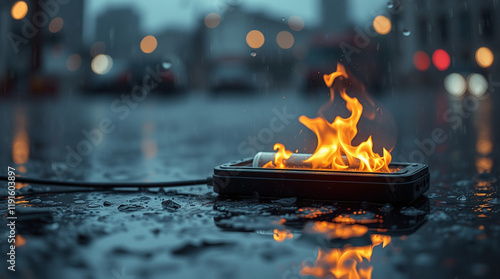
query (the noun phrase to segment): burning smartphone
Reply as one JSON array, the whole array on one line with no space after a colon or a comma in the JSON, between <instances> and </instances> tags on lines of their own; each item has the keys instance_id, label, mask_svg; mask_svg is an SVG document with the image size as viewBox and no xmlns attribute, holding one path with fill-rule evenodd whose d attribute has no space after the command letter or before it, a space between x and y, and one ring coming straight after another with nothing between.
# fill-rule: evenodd
<instances>
[{"instance_id":1,"label":"burning smartphone","mask_svg":"<svg viewBox=\"0 0 500 279\"><path fill-rule=\"evenodd\" d=\"M261 154L255 157L221 165L214 168L213 181L214 191L221 195L236 197L280 198L289 197L295 197L302 199L348 201L360 202L364 201L378 203L409 203L423 195L429 188L429 174L427 165L418 163L390 163L388 172L370 172L351 170L308 169L303 167L291 168L268 168L262 167L260 162Z\"/></svg>"}]
</instances>

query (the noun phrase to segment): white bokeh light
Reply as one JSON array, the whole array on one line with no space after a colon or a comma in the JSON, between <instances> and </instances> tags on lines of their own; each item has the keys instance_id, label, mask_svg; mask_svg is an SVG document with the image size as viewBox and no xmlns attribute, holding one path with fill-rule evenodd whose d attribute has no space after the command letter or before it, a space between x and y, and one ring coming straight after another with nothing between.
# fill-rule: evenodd
<instances>
[{"instance_id":1,"label":"white bokeh light","mask_svg":"<svg viewBox=\"0 0 500 279\"><path fill-rule=\"evenodd\" d=\"M446 90L452 95L456 96L460 96L464 94L466 90L466 82L462 75L461 75L457 73L452 73L447 76L444 81L444 85Z\"/></svg>"},{"instance_id":2,"label":"white bokeh light","mask_svg":"<svg viewBox=\"0 0 500 279\"><path fill-rule=\"evenodd\" d=\"M485 94L488 88L488 83L486 79L483 75L475 73L470 75L469 75L467 79L468 87L469 91L474 95L478 97L479 97Z\"/></svg>"}]
</instances>

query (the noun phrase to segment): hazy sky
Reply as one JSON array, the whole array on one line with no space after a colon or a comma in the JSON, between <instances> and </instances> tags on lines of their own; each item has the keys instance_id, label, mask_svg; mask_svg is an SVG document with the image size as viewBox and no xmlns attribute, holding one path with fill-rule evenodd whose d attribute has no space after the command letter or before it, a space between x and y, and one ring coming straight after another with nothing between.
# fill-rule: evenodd
<instances>
[{"instance_id":1,"label":"hazy sky","mask_svg":"<svg viewBox=\"0 0 500 279\"><path fill-rule=\"evenodd\" d=\"M316 25L319 21L320 0L149 0L145 1L137 0L91 0L86 2L86 21L92 23L85 26L85 37L88 39L94 32L95 17L110 7L119 6L127 6L132 7L138 11L142 18L142 29L146 32L154 33L168 25L189 28L193 27L196 23L196 19L209 12L213 12L222 11L227 2L240 2L247 10L256 11L263 11L269 15L279 18L297 15L303 18L306 25ZM384 8L384 4L388 1L376 0L348 0L349 6L348 15L357 23L362 24L369 20L371 16L370 11L378 11Z\"/></svg>"}]
</instances>

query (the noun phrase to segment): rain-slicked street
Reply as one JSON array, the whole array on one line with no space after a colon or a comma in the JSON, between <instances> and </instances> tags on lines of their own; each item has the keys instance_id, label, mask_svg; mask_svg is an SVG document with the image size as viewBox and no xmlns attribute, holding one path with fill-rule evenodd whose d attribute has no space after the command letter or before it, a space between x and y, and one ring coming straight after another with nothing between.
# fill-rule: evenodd
<instances>
[{"instance_id":1,"label":"rain-slicked street","mask_svg":"<svg viewBox=\"0 0 500 279\"><path fill-rule=\"evenodd\" d=\"M389 95L379 100L392 114L397 124L399 137L394 154L394 159L418 160L419 152L425 153L431 174L431 186L426 198L404 206L365 203L313 202L296 198L265 200L252 199L238 200L220 198L206 185L124 192L73 192L76 188L61 188L39 185L18 184L16 200L18 238L23 240L16 250L16 275L25 278L177 278L298 278L310 276L326 277L371 272L375 278L493 278L499 275L495 264L499 254L499 198L494 137L499 130L493 123L499 112L487 104L496 96L489 96L487 100L470 99L459 128L454 128L454 122L444 120L436 106L445 111L468 100L449 98L445 92L402 92L395 97ZM258 136L274 117L281 118L286 128L274 134L272 140L257 143L266 151L271 151L273 142L291 143L314 138L313 133L298 137L301 126L297 119L302 114L313 116L321 100L314 100L297 92L289 91L257 96L227 96L223 99L203 97L203 92L188 92L176 98L165 98L152 95L139 104L123 120L110 109L114 96L81 100L83 109L69 111L65 100L33 102L21 104L14 100L2 104L2 117L6 125L2 145L15 147L2 150L3 165L8 166L12 160L17 161L19 173L26 176L70 180L130 182L135 181L170 181L208 177L214 166L253 155L240 153L238 146ZM86 154L81 141L93 141L84 134L97 128L102 119L111 119L113 130L97 138ZM431 147L432 132L431 126L446 130L446 140ZM356 224L341 222L342 218L352 218ZM448 118L458 115L454 110ZM415 139L426 144L416 144Z\"/></svg>"}]
</instances>

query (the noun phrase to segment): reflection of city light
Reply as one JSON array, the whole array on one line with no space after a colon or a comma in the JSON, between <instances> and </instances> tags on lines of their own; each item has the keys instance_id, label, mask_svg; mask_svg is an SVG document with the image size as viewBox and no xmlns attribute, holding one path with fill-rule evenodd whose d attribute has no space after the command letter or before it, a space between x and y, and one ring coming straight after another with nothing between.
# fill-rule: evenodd
<instances>
[{"instance_id":1,"label":"reflection of city light","mask_svg":"<svg viewBox=\"0 0 500 279\"><path fill-rule=\"evenodd\" d=\"M246 37L246 41L249 47L254 48L254 49L262 47L265 41L264 35L259 31L257 30L253 30L249 32L248 33Z\"/></svg>"},{"instance_id":2,"label":"reflection of city light","mask_svg":"<svg viewBox=\"0 0 500 279\"><path fill-rule=\"evenodd\" d=\"M491 153L493 149L493 144L491 140L487 139L481 139L477 141L476 146L476 151L482 155L487 155Z\"/></svg>"},{"instance_id":3,"label":"reflection of city light","mask_svg":"<svg viewBox=\"0 0 500 279\"><path fill-rule=\"evenodd\" d=\"M413 57L413 62L416 69L420 71L425 71L429 68L430 64L430 59L428 55L425 52L421 51L416 51Z\"/></svg>"},{"instance_id":4,"label":"reflection of city light","mask_svg":"<svg viewBox=\"0 0 500 279\"><path fill-rule=\"evenodd\" d=\"M66 62L66 66L69 71L75 71L79 69L81 65L81 57L80 55L75 53L69 56Z\"/></svg>"},{"instance_id":5,"label":"reflection of city light","mask_svg":"<svg viewBox=\"0 0 500 279\"><path fill-rule=\"evenodd\" d=\"M467 78L468 84L468 88L470 92L474 95L479 97L485 94L488 88L488 83L486 79L483 75L479 74L472 74Z\"/></svg>"},{"instance_id":6,"label":"reflection of city light","mask_svg":"<svg viewBox=\"0 0 500 279\"><path fill-rule=\"evenodd\" d=\"M19 20L25 17L28 11L28 7L25 1L18 1L13 5L11 10L11 14L14 19Z\"/></svg>"},{"instance_id":7,"label":"reflection of city light","mask_svg":"<svg viewBox=\"0 0 500 279\"><path fill-rule=\"evenodd\" d=\"M373 21L373 27L376 32L382 35L388 34L391 31L392 27L391 21L386 17L382 15L378 15Z\"/></svg>"},{"instance_id":8,"label":"reflection of city light","mask_svg":"<svg viewBox=\"0 0 500 279\"><path fill-rule=\"evenodd\" d=\"M220 15L216 13L210 13L205 17L204 22L205 26L209 28L213 28L217 27L220 23L221 19Z\"/></svg>"},{"instance_id":9,"label":"reflection of city light","mask_svg":"<svg viewBox=\"0 0 500 279\"><path fill-rule=\"evenodd\" d=\"M284 49L288 49L292 47L294 43L294 37L290 32L286 31L283 31L279 32L276 38L276 41L280 48Z\"/></svg>"},{"instance_id":10,"label":"reflection of city light","mask_svg":"<svg viewBox=\"0 0 500 279\"><path fill-rule=\"evenodd\" d=\"M481 47L476 51L475 56L475 58L478 65L483 68L487 68L487 67L491 66L494 60L494 56L492 52L489 48L485 47Z\"/></svg>"},{"instance_id":11,"label":"reflection of city light","mask_svg":"<svg viewBox=\"0 0 500 279\"><path fill-rule=\"evenodd\" d=\"M492 158L488 157L480 157L476 159L476 168L478 173L491 173L491 171L493 167L493 162Z\"/></svg>"},{"instance_id":12,"label":"reflection of city light","mask_svg":"<svg viewBox=\"0 0 500 279\"><path fill-rule=\"evenodd\" d=\"M144 37L141 42L140 45L141 51L145 53L151 53L156 49L157 45L157 41L155 37L151 35L147 35L149 36Z\"/></svg>"},{"instance_id":13,"label":"reflection of city light","mask_svg":"<svg viewBox=\"0 0 500 279\"><path fill-rule=\"evenodd\" d=\"M105 52L106 47L105 43L101 41L97 41L91 46L90 51L91 56L94 57Z\"/></svg>"},{"instance_id":14,"label":"reflection of city light","mask_svg":"<svg viewBox=\"0 0 500 279\"><path fill-rule=\"evenodd\" d=\"M94 58L91 63L91 67L94 73L98 74L103 75L107 73L111 70L113 63L113 61L111 57L107 55L103 54L100 54L95 57Z\"/></svg>"},{"instance_id":15,"label":"reflection of city light","mask_svg":"<svg viewBox=\"0 0 500 279\"><path fill-rule=\"evenodd\" d=\"M304 27L304 22L302 18L298 16L291 16L288 21L288 24L291 29L295 31L301 31Z\"/></svg>"},{"instance_id":16,"label":"reflection of city light","mask_svg":"<svg viewBox=\"0 0 500 279\"><path fill-rule=\"evenodd\" d=\"M460 96L464 94L466 90L466 84L465 80L462 75L461 75L457 73L452 73L447 76L444 81L444 85L446 90L452 95L456 96Z\"/></svg>"},{"instance_id":17,"label":"reflection of city light","mask_svg":"<svg viewBox=\"0 0 500 279\"><path fill-rule=\"evenodd\" d=\"M52 19L49 25L49 31L52 33L56 33L60 31L63 27L64 23L63 19L61 17L57 17L53 19Z\"/></svg>"},{"instance_id":18,"label":"reflection of city light","mask_svg":"<svg viewBox=\"0 0 500 279\"><path fill-rule=\"evenodd\" d=\"M441 49L437 49L433 54L432 56L432 60L435 67L440 71L444 71L449 68L451 60L449 55L445 50Z\"/></svg>"},{"instance_id":19,"label":"reflection of city light","mask_svg":"<svg viewBox=\"0 0 500 279\"><path fill-rule=\"evenodd\" d=\"M17 170L22 173L26 173L26 167L24 166L29 160L30 149L29 138L27 131L27 122L26 115L23 109L19 108L16 112L16 120L15 124L16 130L12 142L12 158L14 163L18 165ZM17 189L27 186L22 183L17 183L15 187L21 187Z\"/></svg>"}]
</instances>

